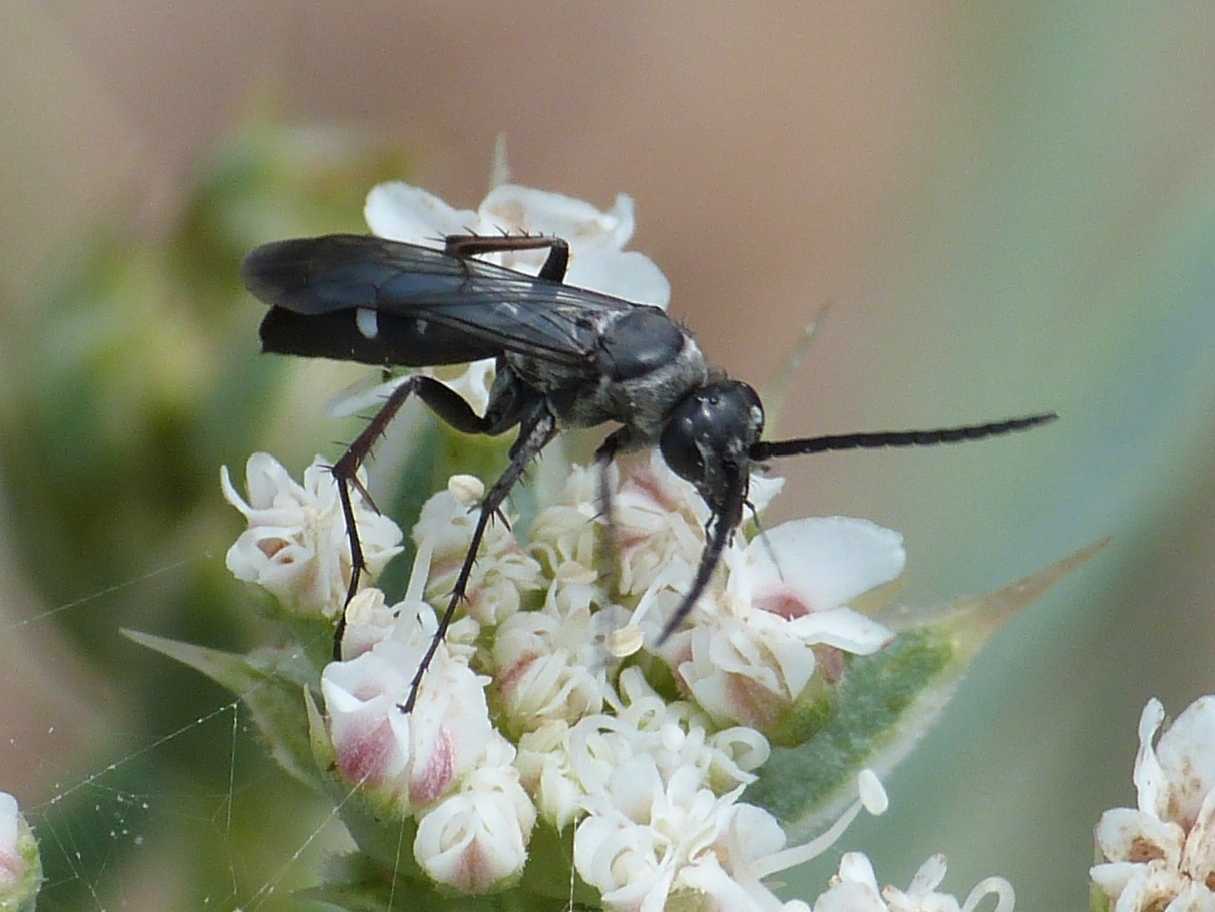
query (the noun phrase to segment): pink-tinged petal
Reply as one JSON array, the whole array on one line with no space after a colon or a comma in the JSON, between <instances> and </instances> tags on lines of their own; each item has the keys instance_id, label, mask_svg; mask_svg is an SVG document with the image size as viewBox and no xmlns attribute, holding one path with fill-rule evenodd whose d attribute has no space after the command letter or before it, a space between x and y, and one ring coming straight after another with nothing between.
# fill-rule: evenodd
<instances>
[{"instance_id":1,"label":"pink-tinged petal","mask_svg":"<svg viewBox=\"0 0 1215 912\"><path fill-rule=\"evenodd\" d=\"M661 270L649 257L635 251L623 252L610 251L573 257L565 279L567 284L592 290L637 303L654 305L665 309L669 304L671 292L670 282Z\"/></svg>"},{"instance_id":2,"label":"pink-tinged petal","mask_svg":"<svg viewBox=\"0 0 1215 912\"><path fill-rule=\"evenodd\" d=\"M744 558L752 588L752 597L757 605L787 618L839 607L859 595L900 575L905 563L902 536L868 521L843 517L801 519L782 524L768 531L768 546L758 537L748 545Z\"/></svg>"},{"instance_id":3,"label":"pink-tinged petal","mask_svg":"<svg viewBox=\"0 0 1215 912\"><path fill-rule=\"evenodd\" d=\"M879 650L894 637L888 628L849 608L837 608L831 610L815 612L795 619L788 624L790 632L805 643L828 645L854 654L869 655Z\"/></svg>"},{"instance_id":4,"label":"pink-tinged petal","mask_svg":"<svg viewBox=\"0 0 1215 912\"><path fill-rule=\"evenodd\" d=\"M419 806L428 804L444 793L453 780L455 771L455 747L450 731L445 728L440 728L438 735L434 740L426 757L419 757L412 774L410 784L410 798L412 803Z\"/></svg>"},{"instance_id":5,"label":"pink-tinged petal","mask_svg":"<svg viewBox=\"0 0 1215 912\"><path fill-rule=\"evenodd\" d=\"M485 771L497 775L488 776L484 788L475 787L447 799L421 818L414 843L414 858L433 880L472 895L487 893L505 879L518 873L526 860L526 846L534 820L534 808L514 779L513 770Z\"/></svg>"},{"instance_id":6,"label":"pink-tinged petal","mask_svg":"<svg viewBox=\"0 0 1215 912\"><path fill-rule=\"evenodd\" d=\"M409 761L409 721L395 706L403 697L407 683L397 670L372 653L366 653L351 661L330 663L323 672L321 686L329 721L329 731L340 773L348 782L368 784L373 787L388 784L404 770Z\"/></svg>"},{"instance_id":7,"label":"pink-tinged petal","mask_svg":"<svg viewBox=\"0 0 1215 912\"><path fill-rule=\"evenodd\" d=\"M1106 810L1095 829L1095 835L1098 846L1107 860L1143 863L1161 858L1169 867L1175 867L1180 861L1185 834L1177 824L1160 820L1152 815L1144 812L1125 808Z\"/></svg>"},{"instance_id":8,"label":"pink-tinged petal","mask_svg":"<svg viewBox=\"0 0 1215 912\"><path fill-rule=\"evenodd\" d=\"M465 233L467 227L475 227L478 221L477 214L469 210L455 210L435 195L417 187L399 181L379 184L368 193L364 209L364 217L372 233L383 238L441 248L443 242L435 240L449 234Z\"/></svg>"},{"instance_id":9,"label":"pink-tinged petal","mask_svg":"<svg viewBox=\"0 0 1215 912\"><path fill-rule=\"evenodd\" d=\"M1157 758L1168 781L1167 816L1188 829L1195 819L1207 795L1215 790L1215 697L1206 696L1196 700L1186 708L1161 737L1156 749Z\"/></svg>"}]
</instances>

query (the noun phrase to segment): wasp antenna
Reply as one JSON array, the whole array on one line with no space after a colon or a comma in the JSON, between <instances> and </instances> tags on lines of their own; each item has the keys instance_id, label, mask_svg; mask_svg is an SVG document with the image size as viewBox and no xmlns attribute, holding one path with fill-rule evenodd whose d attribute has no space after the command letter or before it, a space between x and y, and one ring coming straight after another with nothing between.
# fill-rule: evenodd
<instances>
[{"instance_id":1,"label":"wasp antenna","mask_svg":"<svg viewBox=\"0 0 1215 912\"><path fill-rule=\"evenodd\" d=\"M784 575L775 551L772 546L764 525L762 524L755 506L749 499L744 502L746 507L750 510L753 519L766 552L778 571L778 577L784 582Z\"/></svg>"},{"instance_id":2,"label":"wasp antenna","mask_svg":"<svg viewBox=\"0 0 1215 912\"><path fill-rule=\"evenodd\" d=\"M1028 429L1056 420L1058 413L1051 412L995 422L929 430L885 431L802 438L771 442L761 441L751 447L749 456L756 461L828 451L867 448L926 446L975 440Z\"/></svg>"}]
</instances>

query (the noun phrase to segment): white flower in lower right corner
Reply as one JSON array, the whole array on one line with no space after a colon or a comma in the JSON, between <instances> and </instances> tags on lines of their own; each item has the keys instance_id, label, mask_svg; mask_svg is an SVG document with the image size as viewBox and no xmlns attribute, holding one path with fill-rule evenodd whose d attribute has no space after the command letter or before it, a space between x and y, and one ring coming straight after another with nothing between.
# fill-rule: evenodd
<instances>
[{"instance_id":1,"label":"white flower in lower right corner","mask_svg":"<svg viewBox=\"0 0 1215 912\"><path fill-rule=\"evenodd\" d=\"M1138 796L1137 809L1117 808L1104 813L1094 832L1103 861L1089 871L1094 883L1112 901L1115 912L1215 912L1215 696L1203 696L1190 705L1152 746L1165 717L1163 705L1153 697L1144 708L1139 723L1139 746L1132 775Z\"/></svg>"},{"instance_id":2,"label":"white flower in lower right corner","mask_svg":"<svg viewBox=\"0 0 1215 912\"><path fill-rule=\"evenodd\" d=\"M1014 892L1009 882L999 877L986 878L973 888L962 905L953 895L936 892L946 873L946 858L939 854L930 857L917 871L906 891L890 886L880 889L871 862L863 853L851 852L842 857L837 875L832 877L830 888L817 899L812 912L973 912L988 895L996 896L996 903L989 912L1013 912L1015 901Z\"/></svg>"}]
</instances>

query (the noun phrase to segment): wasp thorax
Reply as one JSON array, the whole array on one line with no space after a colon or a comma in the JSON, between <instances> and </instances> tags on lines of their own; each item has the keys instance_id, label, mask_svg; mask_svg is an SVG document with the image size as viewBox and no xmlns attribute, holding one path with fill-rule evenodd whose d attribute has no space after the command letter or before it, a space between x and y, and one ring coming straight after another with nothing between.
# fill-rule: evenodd
<instances>
[{"instance_id":1,"label":"wasp thorax","mask_svg":"<svg viewBox=\"0 0 1215 912\"><path fill-rule=\"evenodd\" d=\"M764 416L761 402L754 389L741 381L724 381L701 388L687 395L669 414L660 441L663 457L674 472L697 486L703 496L713 505L713 492L722 490L721 481L727 473L734 474L744 470L749 460L748 450L759 438L763 430Z\"/></svg>"}]
</instances>

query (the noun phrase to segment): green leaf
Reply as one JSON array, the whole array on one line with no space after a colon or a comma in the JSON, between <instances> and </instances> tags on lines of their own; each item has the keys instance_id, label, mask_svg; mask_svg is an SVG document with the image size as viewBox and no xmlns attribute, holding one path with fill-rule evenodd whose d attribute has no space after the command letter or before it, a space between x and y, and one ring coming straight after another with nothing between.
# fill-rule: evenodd
<instances>
[{"instance_id":1,"label":"green leaf","mask_svg":"<svg viewBox=\"0 0 1215 912\"><path fill-rule=\"evenodd\" d=\"M248 708L272 756L294 778L313 788L321 787L309 744L305 703L300 690L316 684L315 671L301 653L283 649L261 650L245 655L225 652L123 628L123 635L135 642L197 670L239 697Z\"/></svg>"},{"instance_id":2,"label":"green leaf","mask_svg":"<svg viewBox=\"0 0 1215 912\"><path fill-rule=\"evenodd\" d=\"M933 725L953 695L966 670L994 633L1009 619L1101 548L1103 541L983 597L961 599L932 614L902 616L903 631L879 654L852 657L834 698L833 711L823 726L804 743L791 747L774 747L772 756L759 772L759 779L747 789L746 799L772 812L795 838L817 829L855 797L855 779L861 768L873 768L881 775L892 769Z\"/></svg>"}]
</instances>

